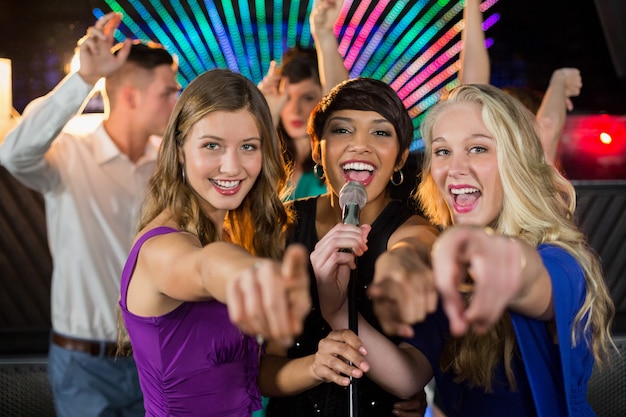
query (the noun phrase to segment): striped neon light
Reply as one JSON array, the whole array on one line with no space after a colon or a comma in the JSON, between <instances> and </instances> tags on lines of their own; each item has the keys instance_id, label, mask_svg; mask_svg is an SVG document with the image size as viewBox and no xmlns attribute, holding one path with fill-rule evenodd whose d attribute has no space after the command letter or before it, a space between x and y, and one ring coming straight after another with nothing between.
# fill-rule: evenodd
<instances>
[{"instance_id":1,"label":"striped neon light","mask_svg":"<svg viewBox=\"0 0 626 417\"><path fill-rule=\"evenodd\" d=\"M300 0L291 0L289 3L289 10L287 24L287 40L286 44L287 48L293 48L296 44L297 33L298 25L298 17L300 5Z\"/></svg>"},{"instance_id":2,"label":"striped neon light","mask_svg":"<svg viewBox=\"0 0 626 417\"><path fill-rule=\"evenodd\" d=\"M227 63L224 50L219 45L214 33L208 20L205 10L201 8L197 0L188 0L188 5L190 9L190 13L193 15L197 23L199 30L198 37L202 39L203 43L207 46L210 57L204 62L205 68L208 63L212 62L218 67L226 67Z\"/></svg>"},{"instance_id":3,"label":"striped neon light","mask_svg":"<svg viewBox=\"0 0 626 417\"><path fill-rule=\"evenodd\" d=\"M264 75L267 70L272 57L271 46L270 41L267 20L267 16L264 2L257 0L255 3L255 11L257 19L257 23L256 25L259 42L258 41L260 57L260 69Z\"/></svg>"},{"instance_id":4,"label":"striped neon light","mask_svg":"<svg viewBox=\"0 0 626 417\"><path fill-rule=\"evenodd\" d=\"M350 62L346 62L346 67L351 69L354 74L360 74L364 73L364 68L370 61L372 56L381 45L383 40L403 9L403 6L401 2L394 2L393 7L383 16L383 21L375 32L365 48L364 48L354 64Z\"/></svg>"},{"instance_id":5,"label":"striped neon light","mask_svg":"<svg viewBox=\"0 0 626 417\"><path fill-rule=\"evenodd\" d=\"M179 81L184 87L199 74L211 68L229 68L244 75L257 83L263 78L272 59L280 64L284 51L296 45L308 47L313 44L308 17L313 6L313 0L273 1L270 9L267 0L241 0L237 2L222 0L103 0L112 10L123 14L122 23L114 38L119 41L127 37L159 42L178 58L179 66ZM457 85L458 57L461 47L460 34L464 26L462 18L463 1L455 0L345 0L334 30L345 65L352 77L365 76L383 80L396 90L412 116L416 133L424 111L447 91ZM484 14L483 29L485 33L500 20L500 14L488 12L499 0L484 0L480 7ZM99 9L93 9L94 16L99 17L105 13ZM493 45L493 39L486 37L485 47Z\"/></svg>"}]
</instances>

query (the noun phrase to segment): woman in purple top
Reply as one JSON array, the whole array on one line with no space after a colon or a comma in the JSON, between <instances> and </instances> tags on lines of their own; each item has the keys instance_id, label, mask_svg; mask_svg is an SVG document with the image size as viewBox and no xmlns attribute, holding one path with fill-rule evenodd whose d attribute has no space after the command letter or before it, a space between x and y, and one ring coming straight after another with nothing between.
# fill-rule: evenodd
<instances>
[{"instance_id":1,"label":"woman in purple top","mask_svg":"<svg viewBox=\"0 0 626 417\"><path fill-rule=\"evenodd\" d=\"M425 146L425 157L418 195L426 213L435 224L447 229L436 241L431 252L432 271L392 276L383 271L375 276L369 292L377 305L377 314L387 332L404 336L427 357L436 380L441 406L448 417L535 416L594 416L593 411L586 400L587 385L595 360L602 360L611 344L609 329L613 308L597 259L574 221L575 194L573 186L547 162L530 113L517 100L490 85L463 85L453 90L446 99L431 109L421 125ZM409 323L425 321L412 328Z\"/></svg>"},{"instance_id":2,"label":"woman in purple top","mask_svg":"<svg viewBox=\"0 0 626 417\"><path fill-rule=\"evenodd\" d=\"M288 345L300 331L310 303L306 251L301 247L289 247L285 252L283 233L292 219L281 203L280 193L286 183L287 177L268 107L257 87L242 76L227 70L213 70L201 75L189 84L178 100L163 139L156 172L151 180L138 227L139 233L122 275L120 305L137 364L147 416L248 416L261 406L257 381L260 346L252 335L273 339Z\"/></svg>"}]
</instances>

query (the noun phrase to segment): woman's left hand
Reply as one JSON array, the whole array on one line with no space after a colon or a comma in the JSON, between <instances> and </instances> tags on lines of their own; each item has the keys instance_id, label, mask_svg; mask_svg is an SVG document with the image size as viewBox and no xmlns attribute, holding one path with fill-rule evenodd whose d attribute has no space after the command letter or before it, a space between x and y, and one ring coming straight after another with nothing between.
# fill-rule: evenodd
<instances>
[{"instance_id":1,"label":"woman's left hand","mask_svg":"<svg viewBox=\"0 0 626 417\"><path fill-rule=\"evenodd\" d=\"M428 314L435 311L438 298L430 267L408 246L403 246L386 252L380 255L376 262L374 278L368 290L368 294L372 297L376 314L386 334L406 337L411 337L413 333L412 324L423 321Z\"/></svg>"},{"instance_id":2,"label":"woman's left hand","mask_svg":"<svg viewBox=\"0 0 626 417\"><path fill-rule=\"evenodd\" d=\"M404 401L399 402L394 404L394 407L392 411L394 415L401 417L423 417L427 406L427 401L426 394L424 390L423 390L418 393L412 397Z\"/></svg>"}]
</instances>

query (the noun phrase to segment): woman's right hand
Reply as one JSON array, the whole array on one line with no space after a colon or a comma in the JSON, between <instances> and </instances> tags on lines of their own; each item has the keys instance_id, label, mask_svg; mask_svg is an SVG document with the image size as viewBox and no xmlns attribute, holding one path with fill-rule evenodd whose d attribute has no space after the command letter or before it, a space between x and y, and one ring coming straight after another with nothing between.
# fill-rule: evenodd
<instances>
[{"instance_id":1,"label":"woman's right hand","mask_svg":"<svg viewBox=\"0 0 626 417\"><path fill-rule=\"evenodd\" d=\"M325 338L320 341L311 368L314 378L324 382L331 382L343 386L348 386L350 383L350 377L361 378L369 369L369 365L365 359L367 352L362 342L355 333L350 330L345 329L343 330L334 330Z\"/></svg>"},{"instance_id":2,"label":"woman's right hand","mask_svg":"<svg viewBox=\"0 0 626 417\"><path fill-rule=\"evenodd\" d=\"M226 295L228 310L231 321L245 333L259 337L275 340L285 346L290 346L293 342L293 338L301 333L303 328L303 322L310 310L311 304L309 289L309 276L307 266L307 250L301 245L295 244L289 246L285 252L282 264L273 260L260 258L248 269L235 279L229 281Z\"/></svg>"},{"instance_id":3,"label":"woman's right hand","mask_svg":"<svg viewBox=\"0 0 626 417\"><path fill-rule=\"evenodd\" d=\"M347 288L350 276L350 270L356 268L355 256L361 256L367 249L367 237L371 229L369 225L356 226L348 224L336 224L323 238L319 240L310 256L310 258L318 285L321 312L327 320L346 306Z\"/></svg>"}]
</instances>

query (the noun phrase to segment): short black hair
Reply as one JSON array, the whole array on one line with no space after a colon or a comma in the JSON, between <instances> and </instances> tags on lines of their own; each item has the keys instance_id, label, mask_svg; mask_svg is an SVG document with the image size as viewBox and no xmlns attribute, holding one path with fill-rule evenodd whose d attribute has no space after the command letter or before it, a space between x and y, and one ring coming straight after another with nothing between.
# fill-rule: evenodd
<instances>
[{"instance_id":1,"label":"short black hair","mask_svg":"<svg viewBox=\"0 0 626 417\"><path fill-rule=\"evenodd\" d=\"M313 111L308 121L308 132L311 137L318 141L322 139L323 131L330 116L335 112L341 110L353 110L377 112L390 122L395 128L399 143L400 149L397 160L399 161L404 151L409 148L413 138L413 128L412 121L402 101L394 89L384 82L379 80L362 77L344 81L333 88L318 104Z\"/></svg>"}]
</instances>

